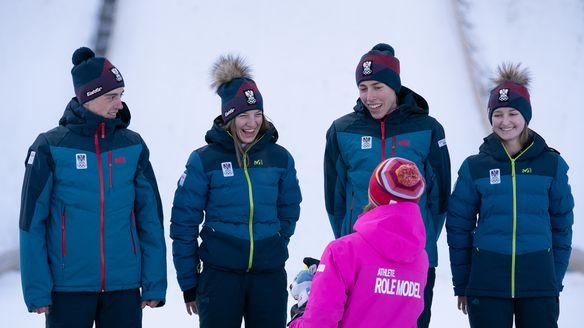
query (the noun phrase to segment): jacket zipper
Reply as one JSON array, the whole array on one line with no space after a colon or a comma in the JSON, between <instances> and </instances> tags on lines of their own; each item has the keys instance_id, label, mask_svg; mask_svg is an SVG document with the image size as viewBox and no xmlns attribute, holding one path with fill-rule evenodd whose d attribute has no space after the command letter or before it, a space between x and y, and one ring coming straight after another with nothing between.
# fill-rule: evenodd
<instances>
[{"instance_id":1,"label":"jacket zipper","mask_svg":"<svg viewBox=\"0 0 584 328\"><path fill-rule=\"evenodd\" d=\"M395 157L396 143L396 136L393 136L392 139L392 148L391 157Z\"/></svg>"},{"instance_id":2,"label":"jacket zipper","mask_svg":"<svg viewBox=\"0 0 584 328\"><path fill-rule=\"evenodd\" d=\"M381 132L381 160L382 162L385 158L385 151L386 147L385 142L385 122L384 120L380 120Z\"/></svg>"},{"instance_id":3,"label":"jacket zipper","mask_svg":"<svg viewBox=\"0 0 584 328\"><path fill-rule=\"evenodd\" d=\"M244 172L248 185L248 190L250 207L249 216L248 228L250 239L250 253L248 263L247 271L249 272L251 269L253 261L254 246L253 229L253 225L254 205L252 187L251 180L249 174L247 164L248 166L248 160L247 151L245 151L243 155Z\"/></svg>"},{"instance_id":4,"label":"jacket zipper","mask_svg":"<svg viewBox=\"0 0 584 328\"><path fill-rule=\"evenodd\" d=\"M100 184L100 246L101 268L101 285L100 289L103 293L105 290L105 265L104 242L104 181L102 163L100 150L99 145L99 133L101 129L101 138L104 139L105 137L105 123L101 122L98 127L95 134L94 138L96 153L98 164L98 169Z\"/></svg>"},{"instance_id":5,"label":"jacket zipper","mask_svg":"<svg viewBox=\"0 0 584 328\"><path fill-rule=\"evenodd\" d=\"M517 239L516 241L517 229L517 221L516 182L516 172L515 161L532 146L533 143L521 152L514 158L510 155L504 145L502 145L506 153L510 160L511 164L512 188L512 212L513 216L512 235L512 244L511 279L511 297L515 299L515 290L516 268L516 247Z\"/></svg>"},{"instance_id":6,"label":"jacket zipper","mask_svg":"<svg viewBox=\"0 0 584 328\"><path fill-rule=\"evenodd\" d=\"M515 286L516 252L516 231L517 227L516 206L516 183L515 164L515 160L511 158L512 178L512 184L513 206L513 217L512 240L512 256L511 271L512 269L511 276L511 297L515 299Z\"/></svg>"}]
</instances>

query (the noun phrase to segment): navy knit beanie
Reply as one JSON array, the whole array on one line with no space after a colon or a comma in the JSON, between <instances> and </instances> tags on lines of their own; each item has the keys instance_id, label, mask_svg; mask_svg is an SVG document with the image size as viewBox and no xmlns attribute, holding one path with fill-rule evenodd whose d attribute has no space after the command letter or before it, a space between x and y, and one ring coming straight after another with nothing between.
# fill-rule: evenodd
<instances>
[{"instance_id":1,"label":"navy knit beanie","mask_svg":"<svg viewBox=\"0 0 584 328\"><path fill-rule=\"evenodd\" d=\"M530 96L526 87L520 84L518 84L512 81L506 81L491 90L488 104L489 118L492 125L492 116L495 109L502 107L510 107L514 108L520 112L528 124L532 116L532 109L530 103Z\"/></svg>"},{"instance_id":2,"label":"navy knit beanie","mask_svg":"<svg viewBox=\"0 0 584 328\"><path fill-rule=\"evenodd\" d=\"M505 63L499 65L496 77L492 79L496 86L491 90L488 105L488 119L492 125L492 116L495 109L502 107L511 107L519 111L528 124L531 119L532 115L532 110L530 102L530 95L528 89L530 81L530 74L528 70L521 67L521 64Z\"/></svg>"},{"instance_id":3,"label":"navy knit beanie","mask_svg":"<svg viewBox=\"0 0 584 328\"><path fill-rule=\"evenodd\" d=\"M217 94L221 97L221 114L225 124L241 113L251 110L259 110L263 112L263 100L260 92L251 76L251 69L245 62L243 58L230 55L226 56L221 56L214 65L211 72L213 81L211 87L216 89Z\"/></svg>"},{"instance_id":4,"label":"navy knit beanie","mask_svg":"<svg viewBox=\"0 0 584 328\"><path fill-rule=\"evenodd\" d=\"M112 90L125 86L123 78L119 70L110 63L106 58L100 57L95 57L95 53L90 49L86 47L82 47L73 52L72 61L74 66L71 71L76 96L79 103L83 104L104 94Z\"/></svg>"},{"instance_id":5,"label":"navy knit beanie","mask_svg":"<svg viewBox=\"0 0 584 328\"><path fill-rule=\"evenodd\" d=\"M400 72L400 62L395 56L394 48L387 44L381 43L373 47L370 51L363 55L356 69L356 79L357 85L364 81L373 80L381 82L385 84L395 91L396 94L399 93L401 87Z\"/></svg>"}]
</instances>

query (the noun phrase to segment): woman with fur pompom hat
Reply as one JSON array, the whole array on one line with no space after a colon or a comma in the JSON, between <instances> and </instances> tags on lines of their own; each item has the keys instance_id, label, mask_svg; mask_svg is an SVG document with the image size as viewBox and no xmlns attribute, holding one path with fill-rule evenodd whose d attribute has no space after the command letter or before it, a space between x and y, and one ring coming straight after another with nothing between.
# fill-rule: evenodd
<instances>
[{"instance_id":1,"label":"woman with fur pompom hat","mask_svg":"<svg viewBox=\"0 0 584 328\"><path fill-rule=\"evenodd\" d=\"M172 211L170 235L173 240L173 258L179 284L183 292L188 314L198 313L201 327L240 327L244 317L246 327L286 327L287 280L284 264L288 256L287 246L299 217L301 196L293 158L287 150L276 143L278 134L274 126L264 117L262 96L250 74L250 68L240 56L221 56L212 68L213 87L221 99L221 115L215 119L212 127L205 135L206 145L192 152L176 189Z\"/></svg>"},{"instance_id":2,"label":"woman with fur pompom hat","mask_svg":"<svg viewBox=\"0 0 584 328\"><path fill-rule=\"evenodd\" d=\"M519 65L503 64L494 80L496 86L490 93L488 112L493 131L479 148L479 154L468 157L461 165L455 187L450 199L446 225L455 294L458 298L458 309L469 315L470 327L513 327L513 320L516 327L556 327L559 314L559 297L571 250L574 201L568 181L568 166L557 150L547 146L543 138L527 127L532 115L529 91L529 73Z\"/></svg>"}]
</instances>

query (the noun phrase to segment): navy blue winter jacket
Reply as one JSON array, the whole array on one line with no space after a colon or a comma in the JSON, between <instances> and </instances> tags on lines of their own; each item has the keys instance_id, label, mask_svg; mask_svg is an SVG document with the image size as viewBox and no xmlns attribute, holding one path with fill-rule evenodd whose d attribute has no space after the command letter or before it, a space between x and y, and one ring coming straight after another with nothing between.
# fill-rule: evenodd
<instances>
[{"instance_id":1,"label":"navy blue winter jacket","mask_svg":"<svg viewBox=\"0 0 584 328\"><path fill-rule=\"evenodd\" d=\"M98 292L142 288L142 299L164 301L166 290L166 253L163 228L161 203L155 178L149 159L149 151L140 135L128 129L130 114L125 104L117 119L106 119L87 110L74 98L69 103L57 127L40 135L29 149L23 186L20 219L20 243L22 283L25 301L29 310L51 304L51 292Z\"/></svg>"},{"instance_id":2,"label":"navy blue winter jacket","mask_svg":"<svg viewBox=\"0 0 584 328\"><path fill-rule=\"evenodd\" d=\"M439 122L429 115L428 105L424 98L402 85L398 98L398 108L382 120L375 120L359 98L353 112L334 121L327 132L326 147L324 161L325 203L331 225L336 238L352 233L354 224L368 202L368 189L369 179L374 169L383 159L396 156L402 157L415 162L421 173L425 177L427 188L419 203L426 230L426 247L431 267L436 267L438 263L436 243L443 226L451 187L450 159L443 129Z\"/></svg>"},{"instance_id":3,"label":"navy blue winter jacket","mask_svg":"<svg viewBox=\"0 0 584 328\"><path fill-rule=\"evenodd\" d=\"M259 140L245 151L242 167L239 166L232 136L221 126L219 117L205 136L207 145L192 152L186 165L186 170L178 181L172 211L170 235L173 240L173 258L179 284L183 291L191 290L197 286L197 266L200 260L204 266L241 272L281 270L288 256L287 246L300 214L301 195L293 159L286 149L276 144L278 138L277 131L272 125ZM198 236L203 240L200 246L197 241ZM202 223L202 228L199 235L199 227Z\"/></svg>"},{"instance_id":4,"label":"navy blue winter jacket","mask_svg":"<svg viewBox=\"0 0 584 328\"><path fill-rule=\"evenodd\" d=\"M568 166L558 152L548 147L542 137L532 131L533 142L513 158L508 154L496 135L492 134L485 138L479 150L479 154L468 157L460 167L458 179L450 200L446 226L455 295L501 297L506 298L558 296L562 288L562 280L567 269L571 246L574 202L567 176Z\"/></svg>"}]
</instances>

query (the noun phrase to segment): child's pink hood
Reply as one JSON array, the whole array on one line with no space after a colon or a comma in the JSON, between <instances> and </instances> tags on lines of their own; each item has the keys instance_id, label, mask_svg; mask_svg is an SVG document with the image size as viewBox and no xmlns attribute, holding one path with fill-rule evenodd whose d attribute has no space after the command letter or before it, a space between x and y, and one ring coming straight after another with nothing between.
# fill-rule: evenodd
<instances>
[{"instance_id":1,"label":"child's pink hood","mask_svg":"<svg viewBox=\"0 0 584 328\"><path fill-rule=\"evenodd\" d=\"M355 226L356 233L341 238L330 243L325 250L313 281L306 311L303 316L291 322L290 328L311 327L325 328L340 327L416 327L416 321L423 309L423 291L426 284L428 265L428 258L424 249L425 239L425 230L418 204L403 202L391 205L381 206L360 216Z\"/></svg>"}]
</instances>

